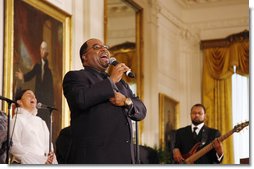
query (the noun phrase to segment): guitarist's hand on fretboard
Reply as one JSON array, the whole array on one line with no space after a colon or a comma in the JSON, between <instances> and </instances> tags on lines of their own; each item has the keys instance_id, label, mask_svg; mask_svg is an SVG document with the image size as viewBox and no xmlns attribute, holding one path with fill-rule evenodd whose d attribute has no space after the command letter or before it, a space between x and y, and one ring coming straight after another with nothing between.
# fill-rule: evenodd
<instances>
[{"instance_id":1,"label":"guitarist's hand on fretboard","mask_svg":"<svg viewBox=\"0 0 254 169\"><path fill-rule=\"evenodd\" d=\"M216 139L214 139L212 143L213 147L216 151L219 157L222 155L223 155L223 149L222 144L217 137Z\"/></svg>"}]
</instances>

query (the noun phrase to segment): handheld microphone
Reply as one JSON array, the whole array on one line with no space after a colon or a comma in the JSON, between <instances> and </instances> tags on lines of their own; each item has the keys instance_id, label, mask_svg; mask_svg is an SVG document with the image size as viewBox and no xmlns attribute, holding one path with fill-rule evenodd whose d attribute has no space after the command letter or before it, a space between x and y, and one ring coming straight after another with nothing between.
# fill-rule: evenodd
<instances>
[{"instance_id":1,"label":"handheld microphone","mask_svg":"<svg viewBox=\"0 0 254 169\"><path fill-rule=\"evenodd\" d=\"M109 64L115 66L118 64L120 63L115 59L117 58L111 57L109 60ZM134 73L130 70L126 71L125 73L128 77L133 78L135 77Z\"/></svg>"},{"instance_id":2,"label":"handheld microphone","mask_svg":"<svg viewBox=\"0 0 254 169\"><path fill-rule=\"evenodd\" d=\"M57 109L53 107L46 105L45 105L41 103L37 103L37 104L36 108L39 109L45 109L56 110L57 112Z\"/></svg>"}]
</instances>

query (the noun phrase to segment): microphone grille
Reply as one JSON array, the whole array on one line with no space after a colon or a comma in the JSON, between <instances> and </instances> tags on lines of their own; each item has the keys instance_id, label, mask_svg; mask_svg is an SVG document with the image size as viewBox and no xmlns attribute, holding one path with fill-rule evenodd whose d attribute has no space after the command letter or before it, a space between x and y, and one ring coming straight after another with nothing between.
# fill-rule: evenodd
<instances>
[{"instance_id":1,"label":"microphone grille","mask_svg":"<svg viewBox=\"0 0 254 169\"><path fill-rule=\"evenodd\" d=\"M40 109L41 107L42 109L42 103L39 102L39 104L38 102L36 108Z\"/></svg>"},{"instance_id":2,"label":"microphone grille","mask_svg":"<svg viewBox=\"0 0 254 169\"><path fill-rule=\"evenodd\" d=\"M116 58L115 57L111 57L109 60L109 64L112 65L115 60L116 62Z\"/></svg>"}]
</instances>

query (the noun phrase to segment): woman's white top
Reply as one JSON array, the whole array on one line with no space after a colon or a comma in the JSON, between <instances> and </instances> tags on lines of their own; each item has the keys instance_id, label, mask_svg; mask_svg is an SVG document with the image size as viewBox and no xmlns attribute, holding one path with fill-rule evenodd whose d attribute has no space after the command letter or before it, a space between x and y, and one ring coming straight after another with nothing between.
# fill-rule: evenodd
<instances>
[{"instance_id":1,"label":"woman's white top","mask_svg":"<svg viewBox=\"0 0 254 169\"><path fill-rule=\"evenodd\" d=\"M44 120L43 121L40 117L36 116L37 112L37 108L35 112L29 112L26 110L22 108L17 108L16 113L11 121L10 126L10 137L12 140L12 145L10 149L10 152L14 157L16 159L22 164L44 164L47 160L47 156L49 152L49 131L47 126ZM54 158L54 164L57 164L56 158ZM51 142L52 148L53 150L53 146Z\"/></svg>"}]
</instances>

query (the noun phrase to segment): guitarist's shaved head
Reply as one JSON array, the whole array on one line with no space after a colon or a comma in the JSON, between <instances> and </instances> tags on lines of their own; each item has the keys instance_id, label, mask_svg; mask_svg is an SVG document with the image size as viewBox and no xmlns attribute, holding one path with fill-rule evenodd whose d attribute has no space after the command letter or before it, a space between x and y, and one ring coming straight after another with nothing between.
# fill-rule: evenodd
<instances>
[{"instance_id":1,"label":"guitarist's shaved head","mask_svg":"<svg viewBox=\"0 0 254 169\"><path fill-rule=\"evenodd\" d=\"M192 123L196 126L204 122L205 120L206 109L205 108L202 104L194 104L196 105L192 106L191 111L191 119Z\"/></svg>"}]
</instances>

